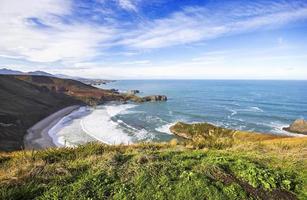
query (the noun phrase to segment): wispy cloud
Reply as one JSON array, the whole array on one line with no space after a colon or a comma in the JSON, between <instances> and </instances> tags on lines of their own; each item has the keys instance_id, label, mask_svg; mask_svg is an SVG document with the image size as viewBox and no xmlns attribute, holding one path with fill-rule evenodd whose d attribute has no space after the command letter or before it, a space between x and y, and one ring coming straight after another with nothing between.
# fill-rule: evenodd
<instances>
[{"instance_id":1,"label":"wispy cloud","mask_svg":"<svg viewBox=\"0 0 307 200\"><path fill-rule=\"evenodd\" d=\"M117 0L119 5L121 5L119 6L123 8L123 9L137 12L137 8L135 4L134 5L135 1L134 2L130 0Z\"/></svg>"},{"instance_id":2,"label":"wispy cloud","mask_svg":"<svg viewBox=\"0 0 307 200\"><path fill-rule=\"evenodd\" d=\"M72 12L72 2L68 0L43 0L39 3L35 0L17 1L19 0L2 0L0 3L0 33L1 37L0 44L0 54L8 56L21 57L26 60L40 62L53 62L61 60L81 60L98 55L97 47L101 47L103 43L109 42L114 35L115 30L111 27L103 26L96 27L90 24L86 24L78 21L74 21L70 23L66 23L61 16L69 16Z\"/></svg>"},{"instance_id":3,"label":"wispy cloud","mask_svg":"<svg viewBox=\"0 0 307 200\"><path fill-rule=\"evenodd\" d=\"M151 61L149 60L135 60L131 61L127 61L119 63L121 65L146 65L151 63Z\"/></svg>"},{"instance_id":4,"label":"wispy cloud","mask_svg":"<svg viewBox=\"0 0 307 200\"><path fill-rule=\"evenodd\" d=\"M138 30L129 38L121 41L126 45L136 48L144 49L145 48L158 48L206 40L219 37L226 35L234 34L251 31L261 28L272 29L293 21L307 18L307 3L295 1L291 2L285 1L278 3L248 3L240 5L227 4L227 3L213 9L206 7L190 7L186 8L182 11L174 13L167 18L159 19L140 25Z\"/></svg>"},{"instance_id":5,"label":"wispy cloud","mask_svg":"<svg viewBox=\"0 0 307 200\"><path fill-rule=\"evenodd\" d=\"M215 66L217 70L210 75L214 76L223 69L224 73L235 74L225 66L225 62L229 65L233 60L229 53L222 52L208 53L196 56L183 63L178 63L170 61L172 66L159 63L154 59L160 57L159 52L152 49L161 49L181 45L203 49L210 40L226 36L250 32L260 29L274 29L298 21L307 19L307 2L303 0L285 0L281 1L259 0L254 2L248 1L227 1L222 3L218 1L210 1L206 4L182 6L161 15L150 14L148 17L142 10L146 1L142 0L101 0L85 1L63 0L40 0L39 4L37 0L0 0L0 58L24 61L30 63L38 63L40 67L52 63L59 64L57 69L62 67L68 70L76 69L77 73L86 68L88 75L96 75L94 71L111 75L112 73L130 77L139 75L146 76L162 76L173 73L181 77L186 76L198 76L200 70L205 76L208 71L209 66ZM281 47L285 47L287 43L283 35L273 41ZM239 72L254 73L251 69L240 68ZM277 60L272 57L266 60ZM164 1L158 1L163 6ZM151 55L151 51L157 53ZM174 59L182 59L178 57Z\"/></svg>"}]
</instances>

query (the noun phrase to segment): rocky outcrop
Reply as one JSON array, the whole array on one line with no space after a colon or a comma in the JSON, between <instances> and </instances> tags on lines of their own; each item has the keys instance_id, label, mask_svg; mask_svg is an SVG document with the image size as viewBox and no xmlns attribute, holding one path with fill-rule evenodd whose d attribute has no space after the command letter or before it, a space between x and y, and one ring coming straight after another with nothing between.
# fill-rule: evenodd
<instances>
[{"instance_id":1,"label":"rocky outcrop","mask_svg":"<svg viewBox=\"0 0 307 200\"><path fill-rule=\"evenodd\" d=\"M134 94L132 95L137 94L141 92L138 90L130 90L129 89L128 94Z\"/></svg>"},{"instance_id":2,"label":"rocky outcrop","mask_svg":"<svg viewBox=\"0 0 307 200\"><path fill-rule=\"evenodd\" d=\"M114 93L119 94L119 93L118 89L110 89L110 91Z\"/></svg>"},{"instance_id":3,"label":"rocky outcrop","mask_svg":"<svg viewBox=\"0 0 307 200\"><path fill-rule=\"evenodd\" d=\"M150 95L152 96L147 96L142 98L143 101L146 102L150 101L154 102L159 101L167 101L167 97L164 95Z\"/></svg>"},{"instance_id":4,"label":"rocky outcrop","mask_svg":"<svg viewBox=\"0 0 307 200\"><path fill-rule=\"evenodd\" d=\"M216 126L205 122L201 123L194 123L190 124L181 122L177 122L177 123L171 126L169 130L175 135L183 138L189 140L196 142L200 141L202 143L212 147L213 146L218 147L221 145L226 145L233 144L234 141L247 141L251 142L269 140L279 138L285 138L289 136L285 136L270 134L264 134L255 132L251 132L229 129L225 128Z\"/></svg>"},{"instance_id":5,"label":"rocky outcrop","mask_svg":"<svg viewBox=\"0 0 307 200\"><path fill-rule=\"evenodd\" d=\"M290 132L296 133L305 134L307 135L307 121L302 119L298 119L296 120L288 127L283 128L283 130Z\"/></svg>"},{"instance_id":6,"label":"rocky outcrop","mask_svg":"<svg viewBox=\"0 0 307 200\"><path fill-rule=\"evenodd\" d=\"M178 136L182 137L186 139L197 140L203 138L201 139L212 137L232 137L234 130L218 127L208 123L197 123L189 124L181 122L177 122L177 123L170 127L170 131L174 134Z\"/></svg>"}]
</instances>

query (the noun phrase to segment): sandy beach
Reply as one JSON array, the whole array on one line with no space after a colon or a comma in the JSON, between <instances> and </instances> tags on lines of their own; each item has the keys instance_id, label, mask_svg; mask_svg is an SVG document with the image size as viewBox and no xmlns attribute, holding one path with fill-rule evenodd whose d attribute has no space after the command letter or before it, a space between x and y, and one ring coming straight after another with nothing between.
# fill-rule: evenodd
<instances>
[{"instance_id":1,"label":"sandy beach","mask_svg":"<svg viewBox=\"0 0 307 200\"><path fill-rule=\"evenodd\" d=\"M64 117L80 107L79 105L73 105L75 106L70 106L62 109L50 115L37 123L29 129L27 130L27 134L24 138L24 141L25 149L42 149L56 146L53 142L51 137L50 137L48 133L51 128L55 125Z\"/></svg>"}]
</instances>

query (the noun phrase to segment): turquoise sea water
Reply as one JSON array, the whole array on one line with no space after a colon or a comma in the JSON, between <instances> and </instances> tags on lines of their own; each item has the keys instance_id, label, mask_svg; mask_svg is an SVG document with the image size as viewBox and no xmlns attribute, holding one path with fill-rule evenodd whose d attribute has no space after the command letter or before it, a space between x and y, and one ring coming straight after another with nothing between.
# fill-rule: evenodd
<instances>
[{"instance_id":1,"label":"turquoise sea water","mask_svg":"<svg viewBox=\"0 0 307 200\"><path fill-rule=\"evenodd\" d=\"M66 131L61 131L57 134L74 143L78 143L93 139L97 139L107 143L126 143L151 140L157 141L168 140L173 137L168 130L169 126L178 121L191 122L209 122L224 127L235 129L268 133L288 134L281 128L288 125L294 120L298 118L303 118L307 119L307 81L269 81L203 80L123 80L100 86L103 88L113 89L118 89L123 92L133 89L141 90L140 96L156 94L168 95L168 102L151 102L140 104L135 104L131 103L124 105L117 105L111 104L100 106L94 110L88 110L86 115L81 115L72 119L69 123L62 125ZM72 137L68 134L71 129L78 130L83 137L76 139L76 136Z\"/></svg>"}]
</instances>

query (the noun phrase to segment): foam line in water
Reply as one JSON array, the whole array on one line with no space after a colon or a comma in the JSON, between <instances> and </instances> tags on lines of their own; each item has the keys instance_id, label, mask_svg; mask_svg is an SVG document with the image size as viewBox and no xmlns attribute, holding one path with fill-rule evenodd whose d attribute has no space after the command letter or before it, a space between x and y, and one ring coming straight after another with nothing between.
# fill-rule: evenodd
<instances>
[{"instance_id":1,"label":"foam line in water","mask_svg":"<svg viewBox=\"0 0 307 200\"><path fill-rule=\"evenodd\" d=\"M249 108L253 111L263 112L263 110L258 107L254 106L253 106Z\"/></svg>"},{"instance_id":2,"label":"foam line in water","mask_svg":"<svg viewBox=\"0 0 307 200\"><path fill-rule=\"evenodd\" d=\"M79 109L74 111L68 115L64 117L57 123L48 131L48 135L51 137L54 144L59 147L68 146L74 146L68 142L70 141L66 141L64 137L56 134L60 132L61 128L62 129L69 123L74 119L84 116L90 113L90 109L87 107L80 107Z\"/></svg>"},{"instance_id":3,"label":"foam line in water","mask_svg":"<svg viewBox=\"0 0 307 200\"><path fill-rule=\"evenodd\" d=\"M123 104L121 105L105 105L104 107L106 110L108 114L108 115L112 117L117 115L120 114L126 114L130 112L128 110L132 108L136 107L136 105L130 104Z\"/></svg>"},{"instance_id":4,"label":"foam line in water","mask_svg":"<svg viewBox=\"0 0 307 200\"><path fill-rule=\"evenodd\" d=\"M135 139L134 137L123 130L120 126L120 121L113 121L112 118L114 116L125 113L130 109L136 106L131 104L125 104L121 105L109 105L100 107L96 109L89 115L84 117L81 121L81 126L84 131L89 135L94 138L107 144L127 144L132 143Z\"/></svg>"},{"instance_id":5,"label":"foam line in water","mask_svg":"<svg viewBox=\"0 0 307 200\"><path fill-rule=\"evenodd\" d=\"M172 135L173 134L170 130L170 128L171 126L176 124L176 122L172 122L172 123L165 124L155 129L156 131Z\"/></svg>"}]
</instances>

